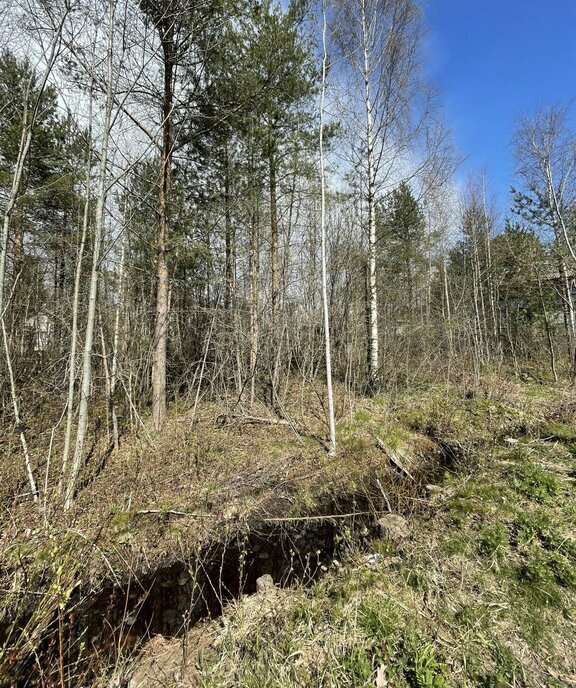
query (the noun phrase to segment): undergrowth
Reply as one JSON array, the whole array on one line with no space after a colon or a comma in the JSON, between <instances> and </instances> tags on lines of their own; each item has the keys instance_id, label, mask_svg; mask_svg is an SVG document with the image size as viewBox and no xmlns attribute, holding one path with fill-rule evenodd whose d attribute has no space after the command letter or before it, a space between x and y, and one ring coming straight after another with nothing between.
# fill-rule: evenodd
<instances>
[{"instance_id":1,"label":"undergrowth","mask_svg":"<svg viewBox=\"0 0 576 688\"><path fill-rule=\"evenodd\" d=\"M576 623L576 544L573 522L576 508L574 438L576 432L569 422L543 428L534 425L518 438L501 438L481 453L474 473L452 472L445 474L441 489L433 491L426 508L412 517L413 537L394 547L373 541L367 550L351 552L344 566L336 567L310 589L278 590L263 597L247 598L227 609L221 629L212 629L212 643L199 654L196 667L189 672L202 688L265 686L314 686L332 688L393 686L408 688L474 686L501 688L512 686L570 686L576 681L576 652L574 642Z\"/></svg>"},{"instance_id":2,"label":"undergrowth","mask_svg":"<svg viewBox=\"0 0 576 688\"><path fill-rule=\"evenodd\" d=\"M133 666L133 655L116 657L115 676L127 659L131 671L146 677L133 688L196 686L207 688L369 687L436 688L463 686L569 686L576 680L574 642L576 598L576 542L573 527L576 516L576 434L573 405L532 389L500 389L484 391L438 389L360 401L338 421L339 455L327 458L316 431L299 437L289 428L215 428L208 414L194 427L174 419L169 434L125 445L81 495L69 522L55 514L49 535L38 523L25 538L15 510L4 532L3 569L32 573L26 588L19 582L0 614L23 613L34 622L29 601L38 598L41 630L57 621L80 577L95 589L105 575L121 582L123 576L193 556L205 542L256 529L269 517L306 517L322 508L353 507L361 500L376 512L390 508L408 517L410 534L399 541L352 539L343 525L337 544L346 554L341 561L325 562L327 571L310 585L273 590L229 603L218 621L200 623L181 638L166 641L171 658L160 662L162 680L146 674L147 653ZM0 651L0 663L11 658L17 633L23 655L30 647L28 630L15 622L11 638ZM72 532L81 533L83 556L74 556L80 547L66 545ZM99 686L110 686L110 666L105 666ZM42 561L50 546L61 555ZM21 517L30 520L31 511L23 509Z\"/></svg>"}]
</instances>

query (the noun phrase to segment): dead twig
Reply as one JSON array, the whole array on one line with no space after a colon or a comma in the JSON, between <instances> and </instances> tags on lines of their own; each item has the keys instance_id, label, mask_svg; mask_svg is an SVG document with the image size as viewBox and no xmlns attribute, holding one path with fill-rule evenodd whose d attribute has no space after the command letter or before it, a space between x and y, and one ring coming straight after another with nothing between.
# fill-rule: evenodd
<instances>
[{"instance_id":1,"label":"dead twig","mask_svg":"<svg viewBox=\"0 0 576 688\"><path fill-rule=\"evenodd\" d=\"M202 518L206 517L210 517L214 518L216 514L185 512L174 510L147 509L138 511L133 514L137 516L152 515L168 515L181 517Z\"/></svg>"},{"instance_id":2,"label":"dead twig","mask_svg":"<svg viewBox=\"0 0 576 688\"><path fill-rule=\"evenodd\" d=\"M230 424L247 425L262 425L285 426L294 428L294 423L285 419L265 417L250 416L246 415L224 414L217 417L217 424L220 428Z\"/></svg>"},{"instance_id":3,"label":"dead twig","mask_svg":"<svg viewBox=\"0 0 576 688\"><path fill-rule=\"evenodd\" d=\"M311 521L317 521L353 518L359 516L378 515L387 513L389 512L372 510L368 511L354 512L342 514L335 514L311 516L291 517L274 517L261 519L265 523Z\"/></svg>"}]
</instances>

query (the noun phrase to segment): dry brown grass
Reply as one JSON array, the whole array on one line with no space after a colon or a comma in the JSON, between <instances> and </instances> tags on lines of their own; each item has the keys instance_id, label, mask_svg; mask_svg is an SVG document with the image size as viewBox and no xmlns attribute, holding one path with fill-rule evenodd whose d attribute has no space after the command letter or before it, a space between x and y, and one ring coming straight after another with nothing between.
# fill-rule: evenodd
<instances>
[{"instance_id":1,"label":"dry brown grass","mask_svg":"<svg viewBox=\"0 0 576 688\"><path fill-rule=\"evenodd\" d=\"M325 453L322 390L295 387L286 415L294 424L262 423L249 425L234 419L223 424L219 419L230 414L227 403L203 403L193 424L189 409L175 406L162 434L154 434L147 425L123 439L122 447L100 467L97 462L107 442L100 437L83 476L83 484L72 512L64 513L55 494L50 494L44 514L31 503L14 500L19 481L10 477L2 484L5 501L0 548L4 587L12 585L18 567L25 571L38 566L37 558L55 543L71 543L82 556L77 562L75 583L67 586L65 594L80 594L86 600L107 586L124 587L181 562L186 565L218 543L231 543L244 536L278 526L276 519L309 517L367 510L376 513L390 507L408 514L428 507L422 488L444 462L470 461L475 452L490 446L503 435L541 424L548 416L560 421L572 412L565 389L546 390L517 385L497 385L469 396L466 389L431 388L388 398L350 399L341 388L337 393L339 452L335 459ZM22 595L42 595L53 578L47 568L34 585L21 589ZM36 463L41 467L49 435L45 431L34 447ZM54 437L51 485L56 482L60 436ZM264 417L270 412L261 408L234 412ZM398 472L400 463L414 480ZM386 450L378 448L379 438Z\"/></svg>"},{"instance_id":2,"label":"dry brown grass","mask_svg":"<svg viewBox=\"0 0 576 688\"><path fill-rule=\"evenodd\" d=\"M410 538L391 550L389 543L373 541L366 550L352 551L343 564L333 565L328 573L311 587L272 591L229 604L220 621L202 628L201 643L197 634L188 638L188 657L178 651L178 641L172 641L170 666L175 669L171 682L159 677L129 684L135 688L166 688L173 686L212 688L238 688L312 686L331 688L387 686L410 688L486 687L567 687L576 684L576 654L574 643L576 596L576 540L572 529L576 506L574 494L575 458L570 444L576 436L575 417L562 416L571 423L555 428L565 434L564 443L527 437L516 445L498 444L485 450L484 463L471 474L451 475L442 490L433 492L427 508L412 516ZM138 670L150 666L149 655Z\"/></svg>"}]
</instances>

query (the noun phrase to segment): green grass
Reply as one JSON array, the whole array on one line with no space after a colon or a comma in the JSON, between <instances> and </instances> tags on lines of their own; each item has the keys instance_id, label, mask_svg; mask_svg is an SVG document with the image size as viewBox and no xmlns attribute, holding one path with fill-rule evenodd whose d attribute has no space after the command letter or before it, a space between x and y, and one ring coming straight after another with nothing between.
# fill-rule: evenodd
<instances>
[{"instance_id":1,"label":"green grass","mask_svg":"<svg viewBox=\"0 0 576 688\"><path fill-rule=\"evenodd\" d=\"M210 688L357 688L385 686L404 688L529 687L563 685L562 677L576 677L576 653L572 650L576 615L576 427L570 421L571 405L554 397L558 390L534 384L502 389L500 384L490 389L404 389L395 396L360 400L338 420L338 457L327 457L320 440L326 428L309 417L310 433L299 438L288 428L215 428L212 412L195 427L174 423L174 435L155 438L159 447L136 446L117 456L110 497L102 500L108 525L100 565L118 568L122 557L142 552L154 562L190 554L190 544L207 535L204 522L195 519L135 518L137 509L176 510L214 514L214 537L222 517L230 528L245 521L246 529L260 527L259 516L311 516L326 506L372 502L376 509L384 508L376 477L410 521L410 537L400 542L357 539L357 528L344 526L336 537L339 564L323 561L329 569L320 579L293 588L247 597L227 605L221 618L191 629L182 684ZM13 547L13 560L38 556L38 577L53 554L39 546L31 550ZM391 468L387 449L397 453L416 477L415 483L400 478ZM138 503L126 502L123 483L134 481ZM442 454L442 447L455 448L455 461ZM173 652L181 652L183 638L173 639ZM306 552L292 554L306 563ZM279 492L285 501L277 514ZM428 481L440 487L426 491Z\"/></svg>"},{"instance_id":2,"label":"green grass","mask_svg":"<svg viewBox=\"0 0 576 688\"><path fill-rule=\"evenodd\" d=\"M564 477L574 470L573 455L537 438L544 435L536 429L534 438L514 446L498 445L480 457L474 474L448 474L441 502L411 518L414 536L400 555L373 542L369 549L382 555L375 565L366 565L361 552L351 555L344 567L333 571L309 589L284 590L265 603L279 606L283 612L277 616L247 602L229 615L235 626L201 673L204 688L229 685L223 677L233 675L234 686L313 686L336 688L383 685L410 688L438 688L468 686L503 688L519 686L564 685L553 676L575 676L576 653L572 650L576 601L576 546L573 532L576 492ZM492 405L473 402L464 414L499 414ZM575 439L564 427L562 445ZM374 423L373 418L363 417L354 422ZM246 646L246 635L251 635L250 650Z\"/></svg>"},{"instance_id":3,"label":"green grass","mask_svg":"<svg viewBox=\"0 0 576 688\"><path fill-rule=\"evenodd\" d=\"M542 503L547 502L558 495L560 491L560 484L557 477L542 470L534 464L527 463L516 467L512 474L514 487L519 493L528 498Z\"/></svg>"}]
</instances>

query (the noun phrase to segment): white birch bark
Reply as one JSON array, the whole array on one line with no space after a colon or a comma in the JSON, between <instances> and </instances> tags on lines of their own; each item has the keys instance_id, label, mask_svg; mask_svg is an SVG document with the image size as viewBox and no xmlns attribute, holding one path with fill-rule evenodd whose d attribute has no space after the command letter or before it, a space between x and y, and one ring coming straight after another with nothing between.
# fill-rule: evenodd
<instances>
[{"instance_id":1,"label":"white birch bark","mask_svg":"<svg viewBox=\"0 0 576 688\"><path fill-rule=\"evenodd\" d=\"M114 397L117 383L121 324L122 309L123 305L124 285L125 260L126 248L126 229L123 230L120 261L118 277L118 300L115 313L113 344L111 369L110 392L109 402L112 424L113 440L115 449L119 448L119 438L118 421Z\"/></svg>"},{"instance_id":2,"label":"white birch bark","mask_svg":"<svg viewBox=\"0 0 576 688\"><path fill-rule=\"evenodd\" d=\"M38 491L36 482L33 473L29 453L27 442L20 414L18 397L13 370L9 353L9 344L4 319L0 319L2 330L2 334L4 347L6 354L6 359L14 417L15 424L19 435L24 457L24 461L27 477L30 487L32 497L35 502L38 501Z\"/></svg>"},{"instance_id":3,"label":"white birch bark","mask_svg":"<svg viewBox=\"0 0 576 688\"><path fill-rule=\"evenodd\" d=\"M18 199L25 165L31 145L34 125L38 114L38 110L61 47L62 31L69 10L65 10L54 34L46 62L46 67L39 85L36 99L32 106L30 115L25 107L25 111L21 137L10 193L5 207L0 245L0 317L3 321L5 308L4 299L4 286L10 222Z\"/></svg>"},{"instance_id":4,"label":"white birch bark","mask_svg":"<svg viewBox=\"0 0 576 688\"><path fill-rule=\"evenodd\" d=\"M68 369L68 386L66 411L67 415L60 481L60 492L62 492L67 475L73 425L74 409L74 396L76 377L76 364L78 333L79 302L83 260L87 234L89 225L91 196L90 192L92 157L92 93L90 93L89 108L89 122L87 138L86 181L86 192L83 214L82 231L76 266L74 286L72 316L72 325L70 339L70 355Z\"/></svg>"},{"instance_id":5,"label":"white birch bark","mask_svg":"<svg viewBox=\"0 0 576 688\"><path fill-rule=\"evenodd\" d=\"M327 289L326 224L326 185L324 143L324 115L328 58L326 40L327 27L326 22L326 9L322 2L322 44L323 48L322 71L322 80L320 106L320 126L319 139L321 183L321 236L322 290L323 316L325 348L327 390L329 438L329 454L334 456L337 450L332 377L332 368L330 326Z\"/></svg>"},{"instance_id":6,"label":"white birch bark","mask_svg":"<svg viewBox=\"0 0 576 688\"><path fill-rule=\"evenodd\" d=\"M380 376L378 312L377 281L376 228L375 202L376 184L376 169L374 145L374 134L370 79L369 42L369 32L366 11L366 1L362 0L361 9L364 91L364 97L366 121L367 177L368 190L367 195L368 225L369 232L368 245L368 308L369 330L368 363L369 371L369 385L372 392L377 392L380 387Z\"/></svg>"},{"instance_id":7,"label":"white birch bark","mask_svg":"<svg viewBox=\"0 0 576 688\"><path fill-rule=\"evenodd\" d=\"M36 98L29 113L26 103L21 136L10 192L5 206L0 243L0 326L2 330L2 336L10 387L13 410L16 424L19 430L19 434L24 455L25 468L34 500L38 500L38 492L32 469L25 435L20 415L18 396L10 353L10 347L4 320L6 308L4 293L10 224L19 196L24 169L29 153L33 135L33 131L41 101L60 50L62 30L68 13L67 9L63 14L53 36L46 62L46 68L41 79Z\"/></svg>"},{"instance_id":8,"label":"white birch bark","mask_svg":"<svg viewBox=\"0 0 576 688\"><path fill-rule=\"evenodd\" d=\"M107 49L107 70L106 101L99 167L98 191L94 222L92 267L91 271L87 319L82 364L82 372L78 419L78 425L75 449L66 489L64 505L68 510L73 501L79 475L83 462L83 452L88 423L88 403L90 395L92 372L92 357L101 248L103 232L104 214L107 192L107 174L108 152L114 99L113 78L113 51L114 23L116 0L109 0Z\"/></svg>"}]
</instances>

